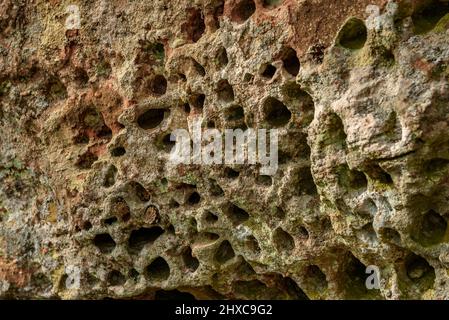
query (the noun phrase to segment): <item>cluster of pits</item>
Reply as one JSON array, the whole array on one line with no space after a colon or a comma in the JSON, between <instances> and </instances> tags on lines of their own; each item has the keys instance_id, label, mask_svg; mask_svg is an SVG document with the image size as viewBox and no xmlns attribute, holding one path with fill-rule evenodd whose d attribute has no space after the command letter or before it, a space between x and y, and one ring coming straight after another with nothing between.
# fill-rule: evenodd
<instances>
[{"instance_id":1,"label":"cluster of pits","mask_svg":"<svg viewBox=\"0 0 449 320\"><path fill-rule=\"evenodd\" d=\"M72 120L73 143L83 151L72 164L79 170L90 170L93 177L88 193L96 188L100 205L95 207L93 194L76 212L76 240L92 259L91 268L82 272L81 284L87 295L112 296L149 296L155 299L231 298L243 299L388 298L389 290L368 290L365 283L368 258L357 247L344 245L338 238L347 236L337 226L339 218L354 231L348 238L357 237L367 246L386 244L396 260L382 268L392 267L402 287L413 288L405 297L420 297L435 286L436 264L423 249L438 247L448 240L447 219L439 204L411 208L410 226L375 226L375 218L380 210L393 211L393 206L379 189L395 192L399 176L386 162L374 160L354 165L345 159L351 148L343 116L332 110L315 114L315 96L307 92L297 79L303 66L292 44L282 43L273 54L273 59L245 72L240 82L230 75L236 71L236 53L220 43L215 49L215 59L209 62L196 56L176 55L177 48L168 50L166 39L139 42L136 50L133 101L140 102L123 112L123 124L113 131L98 107L89 105L78 110ZM260 175L258 168L244 165L227 166L167 168L166 164L173 144L169 134L179 126L186 127L195 115L206 116L205 127L219 129L276 128L280 131L279 170L274 176ZM206 9L195 6L186 10L182 31L188 46L199 52L205 47L203 39L211 32L220 32L226 7L222 1L218 6ZM252 19L259 11L281 10L284 5L282 0L236 0L228 10L228 21L234 29L255 23ZM366 49L371 35L362 19L352 18L340 29L334 45L354 56ZM430 5L418 9L412 16L416 34L426 34L449 12L447 2L431 1ZM396 144L402 137L400 116L393 110L386 118L384 137ZM447 172L449 161L443 157L425 160L423 171L436 176ZM50 78L46 89L52 100L64 99L68 95L64 86L57 78ZM317 169L324 157L342 155L327 171L327 178L320 177ZM82 69L77 69L73 80L79 88L88 85L90 76ZM323 64L324 48L317 45L311 49L314 64ZM263 92L255 107L245 101L250 98L244 92ZM322 188L335 184L335 194L327 195ZM112 71L109 64L102 67L104 78ZM407 238L420 249L404 245ZM107 155L97 151L107 144ZM323 215L319 207L328 209ZM62 285L61 291L70 290Z\"/></svg>"}]
</instances>

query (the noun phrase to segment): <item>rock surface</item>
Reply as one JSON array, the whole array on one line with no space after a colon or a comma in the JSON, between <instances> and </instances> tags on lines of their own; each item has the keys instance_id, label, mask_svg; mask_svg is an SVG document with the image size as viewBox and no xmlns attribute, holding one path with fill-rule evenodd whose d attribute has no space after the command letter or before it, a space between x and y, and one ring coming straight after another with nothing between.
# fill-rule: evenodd
<instances>
[{"instance_id":1,"label":"rock surface","mask_svg":"<svg viewBox=\"0 0 449 320\"><path fill-rule=\"evenodd\" d=\"M0 6L0 298L100 299L105 298L159 299L187 298L210 299L449 299L449 232L447 227L449 190L449 0L414 0L402 1L372 0L249 0L59 1L4 0ZM188 127L201 114L206 128L279 128L279 169L273 177L259 175L258 165L174 165L168 162L171 131ZM379 289L367 289L367 266L379 269Z\"/></svg>"}]
</instances>

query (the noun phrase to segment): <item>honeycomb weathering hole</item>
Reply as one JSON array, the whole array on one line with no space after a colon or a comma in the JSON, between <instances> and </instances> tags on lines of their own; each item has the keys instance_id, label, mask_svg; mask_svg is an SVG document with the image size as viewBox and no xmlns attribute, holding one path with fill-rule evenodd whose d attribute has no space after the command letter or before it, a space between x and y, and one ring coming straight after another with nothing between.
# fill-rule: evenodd
<instances>
[{"instance_id":1,"label":"honeycomb weathering hole","mask_svg":"<svg viewBox=\"0 0 449 320\"><path fill-rule=\"evenodd\" d=\"M378 239L376 231L375 231L372 223L368 223L360 229L357 233L358 235L363 241L371 243L377 243L378 241Z\"/></svg>"},{"instance_id":2,"label":"honeycomb weathering hole","mask_svg":"<svg viewBox=\"0 0 449 320\"><path fill-rule=\"evenodd\" d=\"M229 203L226 209L226 214L231 221L232 221L233 225L239 225L243 223L249 219L249 215L246 211L239 207L231 203Z\"/></svg>"},{"instance_id":3,"label":"honeycomb weathering hole","mask_svg":"<svg viewBox=\"0 0 449 320\"><path fill-rule=\"evenodd\" d=\"M166 93L167 89L167 82L166 78L162 75L155 75L151 80L149 86L151 93L155 94L156 95L163 95Z\"/></svg>"},{"instance_id":4,"label":"honeycomb weathering hole","mask_svg":"<svg viewBox=\"0 0 449 320\"><path fill-rule=\"evenodd\" d=\"M405 269L408 279L418 285L420 290L424 292L429 289L433 288L435 280L435 271L433 267L429 264L427 260L419 256L414 254L410 254L407 258L405 264Z\"/></svg>"},{"instance_id":5,"label":"honeycomb weathering hole","mask_svg":"<svg viewBox=\"0 0 449 320\"><path fill-rule=\"evenodd\" d=\"M367 29L363 21L359 19L355 18L350 18L342 28L339 33L337 37L337 43L343 47L348 49L355 50L363 48L367 39Z\"/></svg>"},{"instance_id":6,"label":"honeycomb weathering hole","mask_svg":"<svg viewBox=\"0 0 449 320\"><path fill-rule=\"evenodd\" d=\"M325 129L328 134L326 136L323 141L325 145L334 145L340 149L345 149L347 144L346 143L347 136L345 130L345 128L342 120L336 113L331 113L327 115L324 123L326 127Z\"/></svg>"},{"instance_id":7,"label":"honeycomb weathering hole","mask_svg":"<svg viewBox=\"0 0 449 320\"><path fill-rule=\"evenodd\" d=\"M305 273L305 277L307 282L316 292L320 292L327 289L328 285L327 279L326 276L320 268L316 265L311 265L306 268Z\"/></svg>"},{"instance_id":8,"label":"honeycomb weathering hole","mask_svg":"<svg viewBox=\"0 0 449 320\"><path fill-rule=\"evenodd\" d=\"M249 19L255 12L256 10L256 6L254 1L252 0L238 0L231 12L231 20L232 20L238 23L242 23Z\"/></svg>"},{"instance_id":9,"label":"honeycomb weathering hole","mask_svg":"<svg viewBox=\"0 0 449 320\"><path fill-rule=\"evenodd\" d=\"M190 114L191 110L190 104L188 103L184 103L183 108L183 109L186 114Z\"/></svg>"},{"instance_id":10,"label":"honeycomb weathering hole","mask_svg":"<svg viewBox=\"0 0 449 320\"><path fill-rule=\"evenodd\" d=\"M112 225L118 221L117 217L110 217L112 218L108 218L103 221L105 225Z\"/></svg>"},{"instance_id":11,"label":"honeycomb weathering hole","mask_svg":"<svg viewBox=\"0 0 449 320\"><path fill-rule=\"evenodd\" d=\"M212 196L217 197L223 196L224 195L224 191L223 190L220 186L215 180L211 179L208 180L209 190Z\"/></svg>"},{"instance_id":12,"label":"honeycomb weathering hole","mask_svg":"<svg viewBox=\"0 0 449 320\"><path fill-rule=\"evenodd\" d=\"M115 249L116 245L116 243L110 235L106 233L102 234L99 234L94 237L93 242L95 246L99 249L101 253L105 253L106 254L110 253Z\"/></svg>"},{"instance_id":13,"label":"honeycomb weathering hole","mask_svg":"<svg viewBox=\"0 0 449 320\"><path fill-rule=\"evenodd\" d=\"M85 221L82 226L82 229L87 231L91 229L92 229L93 226L92 226L91 222L87 221Z\"/></svg>"},{"instance_id":14,"label":"honeycomb weathering hole","mask_svg":"<svg viewBox=\"0 0 449 320\"><path fill-rule=\"evenodd\" d=\"M152 227L150 228L141 228L137 230L132 231L128 241L128 245L130 252L134 253L138 253L143 249L145 245L153 243L157 239L165 232L161 227Z\"/></svg>"},{"instance_id":15,"label":"honeycomb weathering hole","mask_svg":"<svg viewBox=\"0 0 449 320\"><path fill-rule=\"evenodd\" d=\"M264 66L261 74L264 78L269 79L273 78L273 77L275 74L277 69L271 64L266 64L268 65Z\"/></svg>"},{"instance_id":16,"label":"honeycomb weathering hole","mask_svg":"<svg viewBox=\"0 0 449 320\"><path fill-rule=\"evenodd\" d=\"M116 147L111 150L111 156L114 157L120 157L126 154L126 151L124 147Z\"/></svg>"},{"instance_id":17,"label":"honeycomb weathering hole","mask_svg":"<svg viewBox=\"0 0 449 320\"><path fill-rule=\"evenodd\" d=\"M215 3L212 14L213 18L213 22L212 25L214 31L220 27L220 20L223 15L224 11L224 4L225 0L217 0L219 1L215 1Z\"/></svg>"},{"instance_id":18,"label":"honeycomb weathering hole","mask_svg":"<svg viewBox=\"0 0 449 320\"><path fill-rule=\"evenodd\" d=\"M204 68L198 61L191 57L183 57L182 60L181 72L178 73L177 76L180 80L184 82L188 80L187 79L186 74L189 78L192 77L203 77L206 75L206 71Z\"/></svg>"},{"instance_id":19,"label":"honeycomb weathering hole","mask_svg":"<svg viewBox=\"0 0 449 320\"><path fill-rule=\"evenodd\" d=\"M266 8L271 9L281 5L283 2L283 0L263 0L263 7Z\"/></svg>"},{"instance_id":20,"label":"honeycomb weathering hole","mask_svg":"<svg viewBox=\"0 0 449 320\"><path fill-rule=\"evenodd\" d=\"M161 300L180 301L189 301L196 300L194 296L191 294L186 292L182 292L178 290L174 289L176 290L167 290L169 291L163 290L157 290L154 297L154 300Z\"/></svg>"},{"instance_id":21,"label":"honeycomb weathering hole","mask_svg":"<svg viewBox=\"0 0 449 320\"><path fill-rule=\"evenodd\" d=\"M60 80L58 77L52 76L51 76L48 81L45 88L45 91L47 91L51 100L53 101L65 99L67 98L67 90L65 86Z\"/></svg>"},{"instance_id":22,"label":"honeycomb weathering hole","mask_svg":"<svg viewBox=\"0 0 449 320\"><path fill-rule=\"evenodd\" d=\"M371 199L369 198L367 199L365 199L356 211L356 213L362 216L369 217L374 217L376 214L378 210L376 203Z\"/></svg>"},{"instance_id":23,"label":"honeycomb weathering hole","mask_svg":"<svg viewBox=\"0 0 449 320\"><path fill-rule=\"evenodd\" d=\"M398 245L401 243L401 236L399 232L391 228L383 228L379 230L380 236L383 239L385 239L385 241Z\"/></svg>"},{"instance_id":24,"label":"honeycomb weathering hole","mask_svg":"<svg viewBox=\"0 0 449 320\"><path fill-rule=\"evenodd\" d=\"M309 300L309 298L293 279L289 277L285 277L283 280L283 285L287 293L291 299L298 300Z\"/></svg>"},{"instance_id":25,"label":"honeycomb weathering hole","mask_svg":"<svg viewBox=\"0 0 449 320\"><path fill-rule=\"evenodd\" d=\"M79 120L81 124L82 128L86 130L85 132L90 131L94 131L96 138L110 140L112 136L112 132L110 128L105 125L104 119L102 113L98 111L94 106L90 106L80 114L80 118Z\"/></svg>"},{"instance_id":26,"label":"honeycomb weathering hole","mask_svg":"<svg viewBox=\"0 0 449 320\"><path fill-rule=\"evenodd\" d=\"M224 169L224 173L225 177L229 178L230 179L235 179L239 177L240 173L232 168L227 167Z\"/></svg>"},{"instance_id":27,"label":"honeycomb weathering hole","mask_svg":"<svg viewBox=\"0 0 449 320\"><path fill-rule=\"evenodd\" d=\"M236 269L236 271L245 275L252 275L256 274L256 273L251 265L245 260L243 258L240 264Z\"/></svg>"},{"instance_id":28,"label":"honeycomb weathering hole","mask_svg":"<svg viewBox=\"0 0 449 320\"><path fill-rule=\"evenodd\" d=\"M317 189L312 175L311 168L309 167L304 167L299 169L298 174L298 182L297 189L299 194L314 195L318 194L317 193Z\"/></svg>"},{"instance_id":29,"label":"honeycomb weathering hole","mask_svg":"<svg viewBox=\"0 0 449 320\"><path fill-rule=\"evenodd\" d=\"M369 176L374 180L383 184L393 184L393 180L390 174L388 173L378 165L377 164L373 164L373 165L367 167L366 171Z\"/></svg>"},{"instance_id":30,"label":"honeycomb weathering hole","mask_svg":"<svg viewBox=\"0 0 449 320\"><path fill-rule=\"evenodd\" d=\"M150 109L139 116L137 122L139 126L143 129L147 130L149 129L153 129L160 125L163 120L164 120L165 114L168 111L164 109Z\"/></svg>"},{"instance_id":31,"label":"honeycomb weathering hole","mask_svg":"<svg viewBox=\"0 0 449 320\"><path fill-rule=\"evenodd\" d=\"M274 211L274 216L279 219L281 220L285 219L286 215L285 211L280 207L276 207Z\"/></svg>"},{"instance_id":32,"label":"honeycomb weathering hole","mask_svg":"<svg viewBox=\"0 0 449 320\"><path fill-rule=\"evenodd\" d=\"M229 241L225 240L220 245L217 249L214 255L214 260L220 264L223 264L235 257L235 253Z\"/></svg>"},{"instance_id":33,"label":"honeycomb weathering hole","mask_svg":"<svg viewBox=\"0 0 449 320\"><path fill-rule=\"evenodd\" d=\"M258 177L256 179L256 183L262 186L264 186L268 187L272 185L273 181L272 177L267 175L258 175Z\"/></svg>"},{"instance_id":34,"label":"honeycomb weathering hole","mask_svg":"<svg viewBox=\"0 0 449 320\"><path fill-rule=\"evenodd\" d=\"M279 252L291 252L295 247L295 242L292 236L281 228L278 228L274 231L273 236L273 242L276 248Z\"/></svg>"},{"instance_id":35,"label":"honeycomb weathering hole","mask_svg":"<svg viewBox=\"0 0 449 320\"><path fill-rule=\"evenodd\" d=\"M87 73L84 69L80 68L76 68L74 71L74 78L75 82L82 86L86 85L89 80L89 77Z\"/></svg>"},{"instance_id":36,"label":"honeycomb weathering hole","mask_svg":"<svg viewBox=\"0 0 449 320\"><path fill-rule=\"evenodd\" d=\"M206 75L206 72L203 66L194 59L191 59L193 66L194 71L200 76L202 76L202 77Z\"/></svg>"},{"instance_id":37,"label":"honeycomb weathering hole","mask_svg":"<svg viewBox=\"0 0 449 320\"><path fill-rule=\"evenodd\" d=\"M188 204L192 205L196 205L197 204L201 201L201 197L199 193L195 191L195 192L192 193L187 200Z\"/></svg>"},{"instance_id":38,"label":"honeycomb weathering hole","mask_svg":"<svg viewBox=\"0 0 449 320\"><path fill-rule=\"evenodd\" d=\"M258 254L260 253L261 249L257 240L253 235L249 235L251 236L246 237L244 242L246 250L247 250L251 253Z\"/></svg>"},{"instance_id":39,"label":"honeycomb weathering hole","mask_svg":"<svg viewBox=\"0 0 449 320\"><path fill-rule=\"evenodd\" d=\"M366 189L367 187L367 180L365 175L361 172L356 170L352 170L351 172L350 170L350 179L349 177L350 186L354 188L355 189Z\"/></svg>"},{"instance_id":40,"label":"honeycomb weathering hole","mask_svg":"<svg viewBox=\"0 0 449 320\"><path fill-rule=\"evenodd\" d=\"M137 281L138 278L140 274L139 273L136 269L132 268L128 273L128 277L136 281Z\"/></svg>"},{"instance_id":41,"label":"honeycomb weathering hole","mask_svg":"<svg viewBox=\"0 0 449 320\"><path fill-rule=\"evenodd\" d=\"M300 85L299 85L294 82L287 83L282 89L283 93L296 105L299 107L301 123L303 127L309 126L312 121L314 117L315 109L315 104L312 97L306 91L302 90Z\"/></svg>"},{"instance_id":42,"label":"honeycomb weathering hole","mask_svg":"<svg viewBox=\"0 0 449 320\"><path fill-rule=\"evenodd\" d=\"M346 163L338 167L337 170L338 180L340 185L350 189L357 190L367 190L368 182L364 173L360 171L356 170L351 170Z\"/></svg>"},{"instance_id":43,"label":"honeycomb weathering hole","mask_svg":"<svg viewBox=\"0 0 449 320\"><path fill-rule=\"evenodd\" d=\"M149 201L150 199L150 193L139 183L135 181L132 181L128 183L128 187L130 192L137 197L140 201L145 202Z\"/></svg>"},{"instance_id":44,"label":"honeycomb weathering hole","mask_svg":"<svg viewBox=\"0 0 449 320\"><path fill-rule=\"evenodd\" d=\"M284 69L291 75L293 76L297 76L299 72L300 68L300 62L294 49L290 47L285 47L281 53L283 64Z\"/></svg>"},{"instance_id":45,"label":"honeycomb weathering hole","mask_svg":"<svg viewBox=\"0 0 449 320\"><path fill-rule=\"evenodd\" d=\"M191 8L187 10L188 14L187 22L183 24L182 28L187 35L188 38L193 42L197 42L201 38L205 31L206 27L204 20L202 11L199 9Z\"/></svg>"},{"instance_id":46,"label":"honeycomb weathering hole","mask_svg":"<svg viewBox=\"0 0 449 320\"><path fill-rule=\"evenodd\" d=\"M281 127L286 125L290 121L291 117L291 113L287 107L280 101L272 97L268 97L264 102L263 105L263 110L265 118L269 125L273 127Z\"/></svg>"},{"instance_id":47,"label":"honeycomb weathering hole","mask_svg":"<svg viewBox=\"0 0 449 320\"><path fill-rule=\"evenodd\" d=\"M428 3L420 8L414 13L412 17L414 29L414 34L423 34L428 32L435 28L443 17L449 13L449 3L441 1L435 0L431 0L433 1L428 1Z\"/></svg>"},{"instance_id":48,"label":"honeycomb weathering hole","mask_svg":"<svg viewBox=\"0 0 449 320\"><path fill-rule=\"evenodd\" d=\"M120 272L116 270L114 270L110 272L107 277L109 285L114 286L118 286L123 285L126 281L126 279L124 275Z\"/></svg>"},{"instance_id":49,"label":"honeycomb weathering hole","mask_svg":"<svg viewBox=\"0 0 449 320\"><path fill-rule=\"evenodd\" d=\"M228 103L233 101L234 99L234 91L232 87L229 83L228 80L221 80L217 85L216 91L218 99L223 102Z\"/></svg>"},{"instance_id":50,"label":"honeycomb weathering hole","mask_svg":"<svg viewBox=\"0 0 449 320\"><path fill-rule=\"evenodd\" d=\"M193 257L191 248L189 247L183 252L182 257L182 259L185 265L189 270L191 272L193 272L197 270L199 266L199 261L197 258Z\"/></svg>"},{"instance_id":51,"label":"honeycomb weathering hole","mask_svg":"<svg viewBox=\"0 0 449 320\"><path fill-rule=\"evenodd\" d=\"M344 269L347 279L345 283L346 294L346 298L350 299L362 296L368 292L368 290L365 285L366 273L366 266L349 251L345 262L345 269Z\"/></svg>"},{"instance_id":52,"label":"honeycomb weathering hole","mask_svg":"<svg viewBox=\"0 0 449 320\"><path fill-rule=\"evenodd\" d=\"M217 53L216 60L218 67L223 68L229 63L228 55L226 49L223 47L221 47L218 51Z\"/></svg>"},{"instance_id":53,"label":"honeycomb weathering hole","mask_svg":"<svg viewBox=\"0 0 449 320\"><path fill-rule=\"evenodd\" d=\"M192 106L197 109L200 110L202 110L204 106L206 97L204 94L196 94L198 95L194 95L192 99Z\"/></svg>"},{"instance_id":54,"label":"honeycomb weathering hole","mask_svg":"<svg viewBox=\"0 0 449 320\"><path fill-rule=\"evenodd\" d=\"M204 215L204 219L208 224L212 224L216 223L219 219L217 215L209 211L206 211Z\"/></svg>"},{"instance_id":55,"label":"honeycomb weathering hole","mask_svg":"<svg viewBox=\"0 0 449 320\"><path fill-rule=\"evenodd\" d=\"M168 279L170 275L170 268L168 264L164 258L160 257L158 257L149 264L146 268L146 275L148 279L155 281L163 281Z\"/></svg>"},{"instance_id":56,"label":"honeycomb weathering hole","mask_svg":"<svg viewBox=\"0 0 449 320\"><path fill-rule=\"evenodd\" d=\"M93 153L90 151L86 151L86 152L79 156L75 164L79 169L90 169L92 166L94 162L98 160L98 156Z\"/></svg>"},{"instance_id":57,"label":"honeycomb weathering hole","mask_svg":"<svg viewBox=\"0 0 449 320\"><path fill-rule=\"evenodd\" d=\"M303 226L299 226L296 234L297 234L298 237L303 240L307 240L309 237L309 233L307 229Z\"/></svg>"},{"instance_id":58,"label":"honeycomb weathering hole","mask_svg":"<svg viewBox=\"0 0 449 320\"><path fill-rule=\"evenodd\" d=\"M167 151L165 152L170 152L176 144L176 142L171 140L171 134L167 134L163 136L162 140L163 150Z\"/></svg>"},{"instance_id":59,"label":"honeycomb weathering hole","mask_svg":"<svg viewBox=\"0 0 449 320\"><path fill-rule=\"evenodd\" d=\"M244 119L244 110L241 106L237 105L233 106L232 106L225 111L226 120L231 121L239 120Z\"/></svg>"},{"instance_id":60,"label":"honeycomb weathering hole","mask_svg":"<svg viewBox=\"0 0 449 320\"><path fill-rule=\"evenodd\" d=\"M421 220L417 226L417 230L412 234L412 238L419 243L424 246L428 246L437 244L443 241L446 234L447 228L447 223L446 219L432 209L422 216Z\"/></svg>"}]
</instances>

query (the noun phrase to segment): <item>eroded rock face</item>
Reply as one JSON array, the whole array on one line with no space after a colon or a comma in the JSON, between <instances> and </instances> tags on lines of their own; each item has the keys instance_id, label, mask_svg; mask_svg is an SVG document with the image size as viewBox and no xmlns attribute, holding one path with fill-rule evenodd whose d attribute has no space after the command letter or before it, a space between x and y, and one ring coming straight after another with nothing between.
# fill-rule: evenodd
<instances>
[{"instance_id":1,"label":"eroded rock face","mask_svg":"<svg viewBox=\"0 0 449 320\"><path fill-rule=\"evenodd\" d=\"M448 0L420 1L347 0L343 1L232 0L120 2L96 1L63 2L56 0L34 4L8 0L0 4L0 296L7 298L88 298L305 299L449 299L447 286L449 141L448 128L449 91ZM261 175L256 165L175 165L168 160L171 148L170 133L179 128L189 129L200 115L205 128L277 128L279 132L279 169L273 177ZM379 268L380 289L367 289L367 266Z\"/></svg>"}]
</instances>

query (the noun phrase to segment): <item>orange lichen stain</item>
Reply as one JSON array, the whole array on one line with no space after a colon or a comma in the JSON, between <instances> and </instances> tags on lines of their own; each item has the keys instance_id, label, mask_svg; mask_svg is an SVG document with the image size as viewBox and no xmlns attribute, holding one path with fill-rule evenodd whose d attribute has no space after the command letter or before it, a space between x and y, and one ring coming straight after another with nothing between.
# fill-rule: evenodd
<instances>
[{"instance_id":1,"label":"orange lichen stain","mask_svg":"<svg viewBox=\"0 0 449 320\"><path fill-rule=\"evenodd\" d=\"M5 259L0 257L0 279L6 280L6 281L19 287L23 287L29 283L31 276L32 272L29 270L23 269L17 266L17 262Z\"/></svg>"},{"instance_id":2,"label":"orange lichen stain","mask_svg":"<svg viewBox=\"0 0 449 320\"><path fill-rule=\"evenodd\" d=\"M102 155L107 152L107 145L105 144L97 144L90 147L89 148L89 152L90 152L95 155L99 158Z\"/></svg>"},{"instance_id":3,"label":"orange lichen stain","mask_svg":"<svg viewBox=\"0 0 449 320\"><path fill-rule=\"evenodd\" d=\"M95 92L91 92L87 95L86 100L89 100L92 104L96 106L101 113L105 123L112 131L113 134L117 134L123 127L118 123L118 118L125 108L127 103L120 96L115 89L113 80L102 83L101 86Z\"/></svg>"},{"instance_id":4,"label":"orange lichen stain","mask_svg":"<svg viewBox=\"0 0 449 320\"><path fill-rule=\"evenodd\" d=\"M417 69L421 71L426 75L428 76L433 68L433 64L429 62L422 58L421 58L414 61L413 66Z\"/></svg>"},{"instance_id":5,"label":"orange lichen stain","mask_svg":"<svg viewBox=\"0 0 449 320\"><path fill-rule=\"evenodd\" d=\"M83 173L76 175L76 179L79 180L84 180L86 178L87 174L86 173Z\"/></svg>"}]
</instances>

